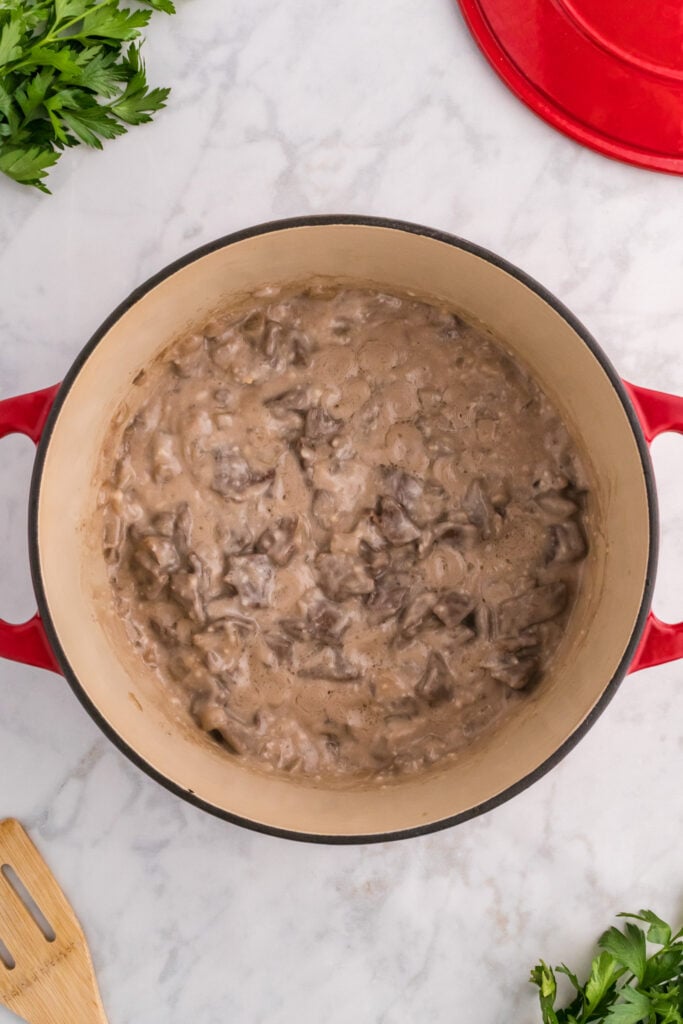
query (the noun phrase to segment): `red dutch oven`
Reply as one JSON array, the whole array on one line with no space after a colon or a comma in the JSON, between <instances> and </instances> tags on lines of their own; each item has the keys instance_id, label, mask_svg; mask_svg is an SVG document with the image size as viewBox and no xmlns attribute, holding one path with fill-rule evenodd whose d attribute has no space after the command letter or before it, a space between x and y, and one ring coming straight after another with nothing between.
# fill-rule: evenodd
<instances>
[{"instance_id":1,"label":"red dutch oven","mask_svg":"<svg viewBox=\"0 0 683 1024\"><path fill-rule=\"evenodd\" d=\"M662 624L650 610L657 552L657 504L648 444L663 431L683 432L683 399L624 383L587 330L557 299L519 270L493 254L451 235L404 222L340 216L281 221L239 232L198 249L147 281L110 315L83 350L60 385L0 402L0 436L23 432L38 445L29 508L30 559L39 612L20 626L0 621L0 656L63 674L92 717L126 755L159 782L200 808L242 825L283 836L322 842L380 841L424 833L463 821L511 798L557 763L596 720L627 673L683 656L683 625ZM432 295L486 324L529 369L560 410L591 469L592 540L589 563L573 614L547 676L497 729L479 738L443 768L390 784L341 788L300 782L246 768L170 709L155 674L135 656L113 611L96 519L98 467L103 441L115 412L131 393L135 376L178 334L202 322L219 306L262 287L307 280L315 274Z\"/></svg>"}]
</instances>

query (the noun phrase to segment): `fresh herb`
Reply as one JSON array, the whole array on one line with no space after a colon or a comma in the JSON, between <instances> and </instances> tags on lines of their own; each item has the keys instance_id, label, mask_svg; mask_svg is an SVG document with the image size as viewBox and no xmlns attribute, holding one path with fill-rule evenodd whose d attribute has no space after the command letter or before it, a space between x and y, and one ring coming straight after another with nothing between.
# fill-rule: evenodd
<instances>
[{"instance_id":1,"label":"fresh herb","mask_svg":"<svg viewBox=\"0 0 683 1024\"><path fill-rule=\"evenodd\" d=\"M617 916L630 919L622 931L614 927L607 930L597 942L602 952L592 961L590 977L582 986L576 977L564 964L555 968L555 972L542 961L532 970L530 981L538 987L543 1024L683 1024L683 928L674 934L671 927L651 911L642 910L637 914L621 914ZM567 976L576 994L564 1009L556 1009L557 985L556 972Z\"/></svg>"},{"instance_id":2,"label":"fresh herb","mask_svg":"<svg viewBox=\"0 0 683 1024\"><path fill-rule=\"evenodd\" d=\"M169 89L149 88L137 40L155 10L174 14L173 0L141 0L142 6L133 10L121 7L117 0L0 0L0 170L16 181L48 192L44 179L49 168L56 163L64 149L82 143L101 150L103 140L114 138L127 130L126 126L151 121L151 115L165 105Z\"/></svg>"}]
</instances>

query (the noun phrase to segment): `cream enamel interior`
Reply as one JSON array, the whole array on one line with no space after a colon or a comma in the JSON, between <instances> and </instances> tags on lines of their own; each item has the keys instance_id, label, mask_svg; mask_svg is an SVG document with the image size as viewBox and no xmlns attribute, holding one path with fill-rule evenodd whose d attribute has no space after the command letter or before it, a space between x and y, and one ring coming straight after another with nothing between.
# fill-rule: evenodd
<instances>
[{"instance_id":1,"label":"cream enamel interior","mask_svg":"<svg viewBox=\"0 0 683 1024\"><path fill-rule=\"evenodd\" d=\"M156 285L115 322L86 361L65 400L47 450L39 493L38 532L40 567L53 625L74 672L95 708L136 754L174 784L216 808L271 828L324 836L374 835L426 826L472 809L522 780L552 756L590 713L617 669L633 631L643 597L649 550L649 514L643 467L631 427L609 378L584 342L553 308L517 279L478 256L436 239L392 228L352 224L294 226L237 241L196 260ZM99 537L95 532L96 469L103 440L114 412L131 388L133 378L165 344L219 306L265 285L289 282L317 275L347 277L434 296L447 301L489 326L529 368L560 408L582 449L588 452L597 483L592 499L595 525L588 585L581 593L570 627L547 679L502 726L473 745L445 770L382 788L326 789L246 770L168 712L159 684L144 666L135 663L114 623Z\"/></svg>"}]
</instances>

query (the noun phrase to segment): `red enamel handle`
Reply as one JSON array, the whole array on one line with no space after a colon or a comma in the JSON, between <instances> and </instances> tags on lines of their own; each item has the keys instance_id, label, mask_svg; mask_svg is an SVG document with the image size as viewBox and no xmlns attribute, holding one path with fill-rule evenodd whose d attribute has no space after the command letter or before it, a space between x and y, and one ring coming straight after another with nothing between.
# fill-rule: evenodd
<instances>
[{"instance_id":1,"label":"red enamel handle","mask_svg":"<svg viewBox=\"0 0 683 1024\"><path fill-rule=\"evenodd\" d=\"M623 381L630 397L648 443L664 432L675 432L683 435L683 397L676 396L639 387ZM629 670L631 672L683 658L683 622L674 624L662 622L650 610L643 635Z\"/></svg>"},{"instance_id":2,"label":"red enamel handle","mask_svg":"<svg viewBox=\"0 0 683 1024\"><path fill-rule=\"evenodd\" d=\"M40 617L37 613L33 618L23 624L12 624L0 619L0 657L60 673L59 667L51 649ZM0 401L0 438L13 433L23 433L37 444L40 439L46 420L60 385L56 385L45 389Z\"/></svg>"}]
</instances>

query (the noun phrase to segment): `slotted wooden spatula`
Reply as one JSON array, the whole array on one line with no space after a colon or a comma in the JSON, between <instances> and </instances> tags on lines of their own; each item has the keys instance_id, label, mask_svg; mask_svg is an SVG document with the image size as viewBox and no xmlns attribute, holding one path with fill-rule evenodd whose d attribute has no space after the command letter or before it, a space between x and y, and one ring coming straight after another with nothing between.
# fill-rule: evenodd
<instances>
[{"instance_id":1,"label":"slotted wooden spatula","mask_svg":"<svg viewBox=\"0 0 683 1024\"><path fill-rule=\"evenodd\" d=\"M0 1002L31 1024L108 1024L102 1004L88 947L79 922L49 869L19 822L10 819L0 822Z\"/></svg>"}]
</instances>

